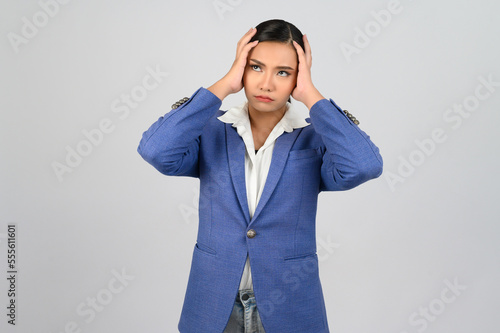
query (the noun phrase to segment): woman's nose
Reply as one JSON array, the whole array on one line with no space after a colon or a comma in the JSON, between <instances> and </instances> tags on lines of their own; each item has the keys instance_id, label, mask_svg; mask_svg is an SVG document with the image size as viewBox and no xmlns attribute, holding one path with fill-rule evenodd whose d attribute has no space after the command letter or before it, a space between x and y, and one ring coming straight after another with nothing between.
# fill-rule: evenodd
<instances>
[{"instance_id":1,"label":"woman's nose","mask_svg":"<svg viewBox=\"0 0 500 333\"><path fill-rule=\"evenodd\" d=\"M262 78L261 82L260 83L260 89L263 90L271 91L272 90L274 85L273 80L273 76L269 73L265 73Z\"/></svg>"}]
</instances>

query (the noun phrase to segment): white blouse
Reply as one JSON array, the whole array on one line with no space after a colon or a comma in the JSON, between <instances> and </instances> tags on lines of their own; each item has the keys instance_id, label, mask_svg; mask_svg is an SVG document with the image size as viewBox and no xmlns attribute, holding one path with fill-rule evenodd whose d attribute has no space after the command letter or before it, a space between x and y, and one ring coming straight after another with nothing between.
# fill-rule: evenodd
<instances>
[{"instance_id":1,"label":"white blouse","mask_svg":"<svg viewBox=\"0 0 500 333\"><path fill-rule=\"evenodd\" d=\"M264 144L256 154L254 143L248 112L248 106L246 102L238 107L233 107L221 116L217 118L223 122L229 123L236 128L238 133L242 138L246 146L245 163L245 175L247 196L250 218L252 218L262 193L265 183L271 162L275 141L284 131L288 132L292 132L294 128L301 128L310 125L292 106L293 105L287 102L287 110L282 118L273 129L267 138ZM249 289L253 290L251 271L248 254L239 289Z\"/></svg>"}]
</instances>

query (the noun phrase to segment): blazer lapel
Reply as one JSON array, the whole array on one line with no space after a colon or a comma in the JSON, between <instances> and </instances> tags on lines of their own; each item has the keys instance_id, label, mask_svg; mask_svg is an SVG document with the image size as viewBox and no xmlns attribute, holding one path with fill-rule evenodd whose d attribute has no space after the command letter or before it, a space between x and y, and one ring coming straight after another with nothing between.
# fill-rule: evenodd
<instances>
[{"instance_id":1,"label":"blazer lapel","mask_svg":"<svg viewBox=\"0 0 500 333\"><path fill-rule=\"evenodd\" d=\"M289 152L299 133L303 129L296 129L291 132L284 132L276 139L271 162L264 188L253 216L249 225L251 225L256 219L268 201L276 186L281 176L287 160Z\"/></svg>"},{"instance_id":2,"label":"blazer lapel","mask_svg":"<svg viewBox=\"0 0 500 333\"><path fill-rule=\"evenodd\" d=\"M296 129L291 132L285 132L276 139L275 145L273 151L273 155L263 191L251 221L249 211L246 190L245 165L245 158L246 148L243 140L238 134L236 129L231 126L231 124L226 124L227 149L231 179L242 210L248 225L252 224L258 216L269 199L275 188L280 178L286 163L290 149L302 128Z\"/></svg>"},{"instance_id":3,"label":"blazer lapel","mask_svg":"<svg viewBox=\"0 0 500 333\"><path fill-rule=\"evenodd\" d=\"M238 199L248 225L250 217L246 192L245 169L245 158L246 148L243 140L238 134L236 129L230 124L226 124L227 152L228 156L229 168L232 182Z\"/></svg>"}]
</instances>

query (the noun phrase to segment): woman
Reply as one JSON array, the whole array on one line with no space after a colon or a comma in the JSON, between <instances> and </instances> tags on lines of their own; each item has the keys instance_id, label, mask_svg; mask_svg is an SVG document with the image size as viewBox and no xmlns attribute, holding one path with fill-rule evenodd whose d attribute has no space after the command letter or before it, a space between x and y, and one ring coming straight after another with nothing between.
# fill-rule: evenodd
<instances>
[{"instance_id":1,"label":"woman","mask_svg":"<svg viewBox=\"0 0 500 333\"><path fill-rule=\"evenodd\" d=\"M227 74L207 89L201 87L189 98L185 98L173 105L173 110L153 124L144 134L138 149L143 158L164 174L200 178L199 226L184 303L178 327L181 333L215 332L319 333L329 331L318 269L315 233L315 222L318 194L322 191L348 190L382 173L382 160L378 149L358 126L358 121L347 112L343 112L332 100L326 100L315 87L311 78L311 49L307 38L293 25L282 20L269 20L246 32L238 43L235 61ZM219 110L223 99L244 88L247 100L243 105L224 111ZM308 106L310 118L302 119L289 103L290 96Z\"/></svg>"}]
</instances>

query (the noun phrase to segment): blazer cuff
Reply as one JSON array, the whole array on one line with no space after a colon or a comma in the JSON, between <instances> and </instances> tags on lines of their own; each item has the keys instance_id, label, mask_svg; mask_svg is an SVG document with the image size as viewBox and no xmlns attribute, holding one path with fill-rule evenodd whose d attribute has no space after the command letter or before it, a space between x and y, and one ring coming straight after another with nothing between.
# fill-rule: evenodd
<instances>
[{"instance_id":1,"label":"blazer cuff","mask_svg":"<svg viewBox=\"0 0 500 333\"><path fill-rule=\"evenodd\" d=\"M328 107L332 105L333 105L336 110L346 119L351 123L357 125L359 125L359 121L348 111L347 110L343 110L337 105L333 99L325 99L327 98L320 100L313 105L310 110L311 113L311 111L314 113L313 109Z\"/></svg>"},{"instance_id":2,"label":"blazer cuff","mask_svg":"<svg viewBox=\"0 0 500 333\"><path fill-rule=\"evenodd\" d=\"M191 97L185 97L181 99L172 105L172 109L175 110L182 108L189 104L193 99L195 99L203 101L203 105L207 105L211 106L219 104L219 107L223 102L214 94L206 88L200 87L193 93Z\"/></svg>"}]
</instances>

